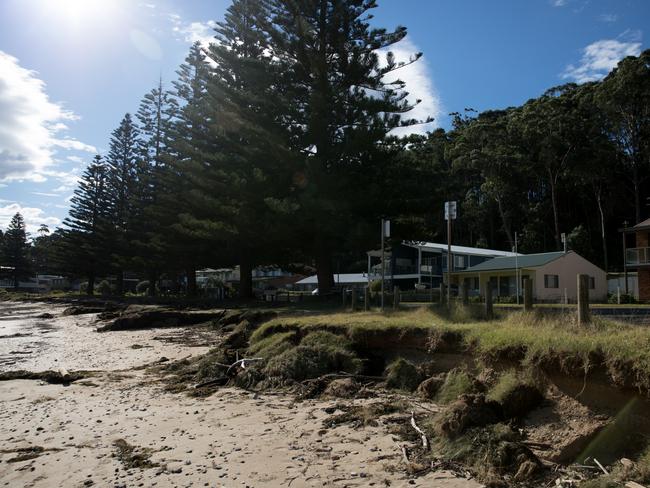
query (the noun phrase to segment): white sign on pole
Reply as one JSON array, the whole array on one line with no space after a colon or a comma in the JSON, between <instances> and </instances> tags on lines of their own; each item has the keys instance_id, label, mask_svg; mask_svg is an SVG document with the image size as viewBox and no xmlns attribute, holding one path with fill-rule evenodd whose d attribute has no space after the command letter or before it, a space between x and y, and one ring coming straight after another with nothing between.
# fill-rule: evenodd
<instances>
[{"instance_id":1,"label":"white sign on pole","mask_svg":"<svg viewBox=\"0 0 650 488\"><path fill-rule=\"evenodd\" d=\"M390 237L390 220L384 220L384 233L385 237Z\"/></svg>"},{"instance_id":2,"label":"white sign on pole","mask_svg":"<svg viewBox=\"0 0 650 488\"><path fill-rule=\"evenodd\" d=\"M455 201L448 201L446 202L445 203L445 220L453 220L457 219L457 202Z\"/></svg>"}]
</instances>

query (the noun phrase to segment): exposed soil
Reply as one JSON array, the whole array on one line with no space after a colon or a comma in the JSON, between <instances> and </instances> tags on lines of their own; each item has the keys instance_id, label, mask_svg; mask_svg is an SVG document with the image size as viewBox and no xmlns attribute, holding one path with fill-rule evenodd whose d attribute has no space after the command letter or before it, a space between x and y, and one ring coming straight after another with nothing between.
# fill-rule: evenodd
<instances>
[{"instance_id":1,"label":"exposed soil","mask_svg":"<svg viewBox=\"0 0 650 488\"><path fill-rule=\"evenodd\" d=\"M0 478L11 485L49 486L79 484L89 479L95 483L121 486L190 483L198 485L215 481L256 486L401 486L478 487L477 479L491 486L544 486L558 479L587 479L598 474L593 458L608 466L624 456L633 458L650 438L649 403L634 392L613 388L604 374L565 380L549 366L537 373L546 380L542 389L524 384L514 386L496 402L487 396L503 372L514 365L520 351L512 351L492 360L489 369L476 361L455 336L423 337L421 331L402 335L393 330L359 336L351 345L364 363L364 370L350 374L339 370L297 382L285 376L280 390L263 379L265 361L244 363L251 333L276 313L264 311L225 310L181 311L162 307L109 305L109 311L64 315L61 308L18 308L8 315L24 316L40 325L47 320L47 338L64 337L63 350L52 356L47 341L39 336L39 348L29 348L32 332L23 338L20 326L7 335L19 345L8 354L24 368L0 373L0 437ZM435 402L450 370L466 375L467 391L446 407ZM304 337L296 335L287 347L296 347ZM253 386L257 391L241 391L232 385ZM73 463L78 467L65 471L61 466ZM403 354L408 361L392 361Z\"/></svg>"}]
</instances>

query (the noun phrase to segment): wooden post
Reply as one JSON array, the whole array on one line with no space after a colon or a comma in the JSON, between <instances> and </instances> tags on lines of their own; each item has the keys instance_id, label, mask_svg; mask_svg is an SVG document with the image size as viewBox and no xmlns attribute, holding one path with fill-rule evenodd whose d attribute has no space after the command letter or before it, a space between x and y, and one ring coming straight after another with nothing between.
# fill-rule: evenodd
<instances>
[{"instance_id":1,"label":"wooden post","mask_svg":"<svg viewBox=\"0 0 650 488\"><path fill-rule=\"evenodd\" d=\"M466 285L464 281L461 285L461 289L462 303L466 307L469 303L469 290L467 285Z\"/></svg>"},{"instance_id":2,"label":"wooden post","mask_svg":"<svg viewBox=\"0 0 650 488\"><path fill-rule=\"evenodd\" d=\"M577 278L578 320L579 325L584 325L590 323L589 300L589 275L583 274L578 274Z\"/></svg>"},{"instance_id":3,"label":"wooden post","mask_svg":"<svg viewBox=\"0 0 650 488\"><path fill-rule=\"evenodd\" d=\"M440 298L439 298L441 306L442 305L444 305L445 301L445 288L444 283L441 283L440 286Z\"/></svg>"},{"instance_id":4,"label":"wooden post","mask_svg":"<svg viewBox=\"0 0 650 488\"><path fill-rule=\"evenodd\" d=\"M533 294L532 279L523 279L524 285L524 311L532 311L533 307Z\"/></svg>"},{"instance_id":5,"label":"wooden post","mask_svg":"<svg viewBox=\"0 0 650 488\"><path fill-rule=\"evenodd\" d=\"M342 306L345 311L346 308L346 289L344 288L342 288Z\"/></svg>"},{"instance_id":6,"label":"wooden post","mask_svg":"<svg viewBox=\"0 0 650 488\"><path fill-rule=\"evenodd\" d=\"M620 286L617 286L617 304L621 305L621 299Z\"/></svg>"},{"instance_id":7,"label":"wooden post","mask_svg":"<svg viewBox=\"0 0 650 488\"><path fill-rule=\"evenodd\" d=\"M393 308L395 311L399 309L400 302L400 298L399 294L400 292L399 287L395 286L394 285L393 294Z\"/></svg>"},{"instance_id":8,"label":"wooden post","mask_svg":"<svg viewBox=\"0 0 650 488\"><path fill-rule=\"evenodd\" d=\"M484 289L485 301L485 315L488 320L493 318L493 311L492 294L491 283L488 279Z\"/></svg>"},{"instance_id":9,"label":"wooden post","mask_svg":"<svg viewBox=\"0 0 650 488\"><path fill-rule=\"evenodd\" d=\"M365 311L369 311L370 305L370 297L369 288L367 285L364 289L364 309Z\"/></svg>"},{"instance_id":10,"label":"wooden post","mask_svg":"<svg viewBox=\"0 0 650 488\"><path fill-rule=\"evenodd\" d=\"M356 311L357 301L357 293L356 287L353 286L351 290L351 308L352 312L355 312Z\"/></svg>"}]
</instances>

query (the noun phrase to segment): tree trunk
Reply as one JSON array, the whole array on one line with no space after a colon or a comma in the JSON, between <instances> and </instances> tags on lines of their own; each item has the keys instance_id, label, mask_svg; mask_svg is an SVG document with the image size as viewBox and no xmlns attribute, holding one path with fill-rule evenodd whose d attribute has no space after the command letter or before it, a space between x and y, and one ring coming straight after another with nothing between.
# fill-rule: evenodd
<instances>
[{"instance_id":1,"label":"tree trunk","mask_svg":"<svg viewBox=\"0 0 650 488\"><path fill-rule=\"evenodd\" d=\"M95 277L94 273L90 273L88 276L88 280L86 293L90 296L94 295L94 291Z\"/></svg>"},{"instance_id":2,"label":"tree trunk","mask_svg":"<svg viewBox=\"0 0 650 488\"><path fill-rule=\"evenodd\" d=\"M549 181L551 188L551 195L553 214L554 222L555 238L556 250L562 250L560 234L559 225L559 221L556 197L556 185L553 178L549 172Z\"/></svg>"},{"instance_id":3,"label":"tree trunk","mask_svg":"<svg viewBox=\"0 0 650 488\"><path fill-rule=\"evenodd\" d=\"M323 295L331 292L334 285L334 281L332 265L331 252L324 244L322 241L318 241L316 245L316 255L315 259L316 263L318 284L319 295Z\"/></svg>"},{"instance_id":4,"label":"tree trunk","mask_svg":"<svg viewBox=\"0 0 650 488\"><path fill-rule=\"evenodd\" d=\"M196 272L196 270L194 266L191 267L186 270L187 276L187 296L193 297L197 295Z\"/></svg>"},{"instance_id":5,"label":"tree trunk","mask_svg":"<svg viewBox=\"0 0 650 488\"><path fill-rule=\"evenodd\" d=\"M497 203L500 216L502 221L503 227L510 245L510 248L513 249L514 247L514 241L511 230L506 218L504 210L502 205L501 198L497 197L495 199Z\"/></svg>"},{"instance_id":6,"label":"tree trunk","mask_svg":"<svg viewBox=\"0 0 650 488\"><path fill-rule=\"evenodd\" d=\"M605 228L605 219L604 212L602 204L602 200L601 191L597 189L596 195L599 212L600 217L601 235L603 248L604 268L605 272L609 271L608 270L608 265L607 244Z\"/></svg>"},{"instance_id":7,"label":"tree trunk","mask_svg":"<svg viewBox=\"0 0 650 488\"><path fill-rule=\"evenodd\" d=\"M157 283L158 279L157 273L154 271L150 271L149 274L149 279L148 296L153 297L155 297L157 293L156 288Z\"/></svg>"},{"instance_id":8,"label":"tree trunk","mask_svg":"<svg viewBox=\"0 0 650 488\"><path fill-rule=\"evenodd\" d=\"M640 182L638 170L635 164L633 170L633 182L634 194L635 216L635 220L634 224L641 222L641 211L640 188Z\"/></svg>"},{"instance_id":9,"label":"tree trunk","mask_svg":"<svg viewBox=\"0 0 650 488\"><path fill-rule=\"evenodd\" d=\"M240 288L239 292L240 298L245 299L249 299L253 298L252 275L252 266L250 258L247 254L243 254L240 259Z\"/></svg>"},{"instance_id":10,"label":"tree trunk","mask_svg":"<svg viewBox=\"0 0 650 488\"><path fill-rule=\"evenodd\" d=\"M116 295L121 296L124 294L124 281L123 272L122 270L118 270L116 280Z\"/></svg>"}]
</instances>

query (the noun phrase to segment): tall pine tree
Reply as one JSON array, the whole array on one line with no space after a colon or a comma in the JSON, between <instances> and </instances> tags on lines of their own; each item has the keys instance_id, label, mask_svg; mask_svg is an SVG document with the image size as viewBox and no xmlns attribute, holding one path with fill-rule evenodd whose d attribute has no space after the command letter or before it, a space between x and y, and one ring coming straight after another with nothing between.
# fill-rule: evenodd
<instances>
[{"instance_id":1,"label":"tall pine tree","mask_svg":"<svg viewBox=\"0 0 650 488\"><path fill-rule=\"evenodd\" d=\"M84 172L72 199L69 215L64 221L66 228L63 235L65 266L68 272L74 271L85 276L87 280L87 293L93 296L96 277L108 270L108 257L111 251L109 247L112 224L109 212L111 200L109 195L107 167L100 156L96 155Z\"/></svg>"},{"instance_id":2,"label":"tall pine tree","mask_svg":"<svg viewBox=\"0 0 650 488\"><path fill-rule=\"evenodd\" d=\"M114 271L117 277L116 286L116 292L121 295L124 291L123 284L123 274L126 267L130 264L131 253L129 242L137 220L136 215L141 209L136 204L141 197L144 188L139 177L138 167L142 157L138 150L138 130L134 124L131 115L127 113L122 120L118 128L114 130L111 137L107 159L108 172L107 185L110 198L109 205L112 230L111 237L111 246Z\"/></svg>"},{"instance_id":3,"label":"tall pine tree","mask_svg":"<svg viewBox=\"0 0 650 488\"><path fill-rule=\"evenodd\" d=\"M18 289L20 280L28 278L31 274L31 266L29 254L30 245L27 240L27 234L24 219L20 213L16 213L12 218L8 227L4 235L4 253L5 266L10 268L9 275L12 279L14 288Z\"/></svg>"},{"instance_id":4,"label":"tall pine tree","mask_svg":"<svg viewBox=\"0 0 650 488\"><path fill-rule=\"evenodd\" d=\"M377 223L382 213L382 188L391 184L382 177L391 159L385 149L390 130L419 122L403 116L412 109L403 81L386 82L386 77L419 58L422 53L416 53L407 61L398 62L388 48L406 37L406 28L400 27L393 31L369 27L370 11L377 6L375 0L268 0L273 14L269 25L273 56L284 76L278 88L291 103L285 114L285 123L292 129L294 149L302 155L302 165L296 169L295 175L300 187L300 214L295 222L301 229L302 242L315 259L320 293L327 293L333 285L332 255L335 249L345 249L357 235L368 235L367 223ZM379 52L387 52L386 59L382 62Z\"/></svg>"}]
</instances>

